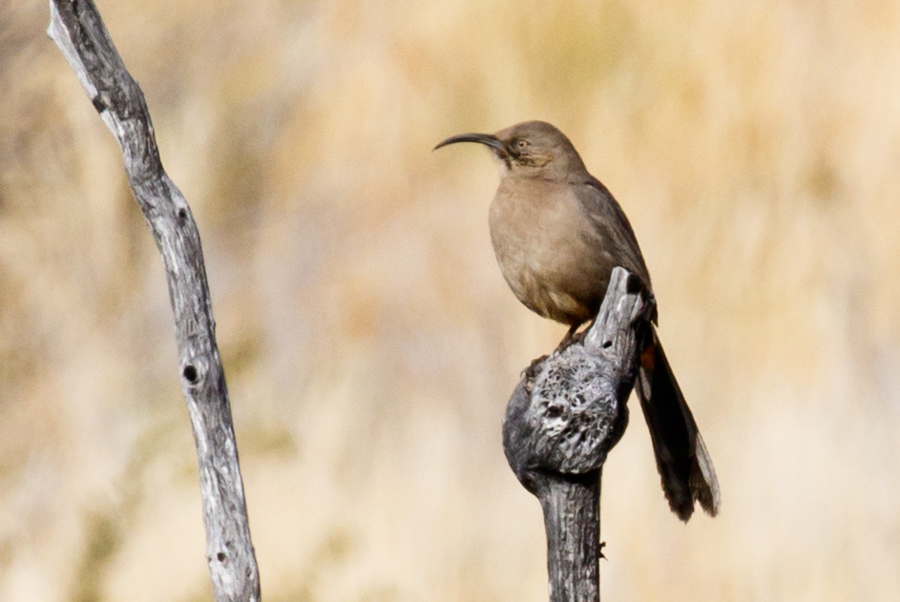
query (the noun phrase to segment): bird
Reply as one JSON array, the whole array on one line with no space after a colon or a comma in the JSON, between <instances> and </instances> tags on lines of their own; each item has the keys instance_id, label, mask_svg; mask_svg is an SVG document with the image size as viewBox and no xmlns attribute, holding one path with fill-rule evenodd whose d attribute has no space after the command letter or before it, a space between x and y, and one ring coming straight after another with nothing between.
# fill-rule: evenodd
<instances>
[{"instance_id":1,"label":"bird","mask_svg":"<svg viewBox=\"0 0 900 602\"><path fill-rule=\"evenodd\" d=\"M686 523L693 513L696 501L710 517L718 514L721 496L712 460L662 347L656 328L658 313L649 273L633 229L620 204L603 184L589 173L582 159L569 138L549 122L527 120L493 134L469 133L452 136L435 145L434 150L453 144L466 142L486 145L501 164L501 180L489 210L490 237L502 275L519 301L537 314L570 326L561 347L576 341L578 328L596 317L610 281L613 268L620 265L639 279L651 307L644 318L649 322L649 334L642 343L636 390L649 429L664 493L673 512Z\"/></svg>"}]
</instances>

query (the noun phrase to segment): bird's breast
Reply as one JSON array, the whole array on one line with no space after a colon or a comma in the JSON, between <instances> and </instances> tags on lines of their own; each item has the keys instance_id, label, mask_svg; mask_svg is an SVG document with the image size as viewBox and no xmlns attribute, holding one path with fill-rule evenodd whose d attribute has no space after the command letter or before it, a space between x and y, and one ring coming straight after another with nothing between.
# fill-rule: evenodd
<instances>
[{"instance_id":1,"label":"bird's breast","mask_svg":"<svg viewBox=\"0 0 900 602\"><path fill-rule=\"evenodd\" d=\"M503 178L490 209L490 229L493 246L503 276L519 300L538 314L568 324L581 324L595 315L606 289L612 267L611 258L593 230L572 190L567 184L543 180Z\"/></svg>"}]
</instances>

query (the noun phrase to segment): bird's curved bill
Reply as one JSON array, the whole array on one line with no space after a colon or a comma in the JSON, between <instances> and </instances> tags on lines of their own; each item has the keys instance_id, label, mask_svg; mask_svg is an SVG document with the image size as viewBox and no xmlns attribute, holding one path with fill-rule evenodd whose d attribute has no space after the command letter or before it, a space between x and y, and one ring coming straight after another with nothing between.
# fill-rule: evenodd
<instances>
[{"instance_id":1,"label":"bird's curved bill","mask_svg":"<svg viewBox=\"0 0 900 602\"><path fill-rule=\"evenodd\" d=\"M507 151L504 145L499 139L492 135L475 133L468 133L450 137L436 145L433 150L452 144L463 142L471 142L483 144L489 146L499 154L505 155Z\"/></svg>"}]
</instances>

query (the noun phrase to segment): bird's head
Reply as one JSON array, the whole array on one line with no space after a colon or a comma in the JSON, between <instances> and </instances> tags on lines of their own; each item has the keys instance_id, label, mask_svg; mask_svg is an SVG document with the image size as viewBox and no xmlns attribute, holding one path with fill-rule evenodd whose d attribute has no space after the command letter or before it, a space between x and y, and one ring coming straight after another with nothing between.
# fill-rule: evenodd
<instances>
[{"instance_id":1,"label":"bird's head","mask_svg":"<svg viewBox=\"0 0 900 602\"><path fill-rule=\"evenodd\" d=\"M451 137L438 144L434 150L450 144L462 142L473 142L487 145L503 163L510 175L528 177L538 177L550 179L567 179L587 174L586 169L579 155L567 137L553 125L540 121L528 121L509 127L494 134L467 133Z\"/></svg>"}]
</instances>

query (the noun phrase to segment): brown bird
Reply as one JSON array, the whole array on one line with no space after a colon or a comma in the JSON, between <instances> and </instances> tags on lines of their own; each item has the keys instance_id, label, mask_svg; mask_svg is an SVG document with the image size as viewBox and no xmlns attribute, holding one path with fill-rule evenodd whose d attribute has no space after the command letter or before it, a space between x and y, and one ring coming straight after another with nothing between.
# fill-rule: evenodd
<instances>
[{"instance_id":1,"label":"brown bird","mask_svg":"<svg viewBox=\"0 0 900 602\"><path fill-rule=\"evenodd\" d=\"M490 234L501 272L518 299L537 314L571 326L562 344L568 344L580 325L595 318L607 289L613 268L619 265L640 278L653 308L647 318L656 323L656 307L649 274L633 230L624 212L607 188L588 172L578 152L567 137L550 123L530 120L492 134L461 134L442 141L435 149L454 143L471 142L487 145L502 163L502 178L490 209ZM642 354L636 389L651 436L663 488L671 508L684 522L690 518L696 500L707 513L715 517L721 500L714 467L691 412L678 385L652 324Z\"/></svg>"}]
</instances>

